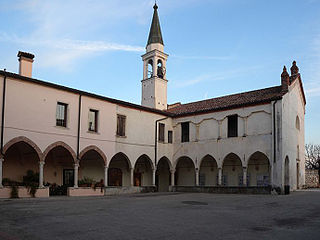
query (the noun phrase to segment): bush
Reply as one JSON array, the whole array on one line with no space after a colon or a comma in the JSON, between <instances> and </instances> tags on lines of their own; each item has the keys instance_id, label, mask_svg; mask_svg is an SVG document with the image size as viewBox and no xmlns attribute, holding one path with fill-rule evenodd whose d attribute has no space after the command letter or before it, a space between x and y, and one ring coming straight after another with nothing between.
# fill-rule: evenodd
<instances>
[{"instance_id":1,"label":"bush","mask_svg":"<svg viewBox=\"0 0 320 240\"><path fill-rule=\"evenodd\" d=\"M38 187L39 181L39 173L35 173L34 171L30 170L28 170L25 177L24 175L23 178L23 182L24 186L26 186L30 195L34 198Z\"/></svg>"},{"instance_id":2,"label":"bush","mask_svg":"<svg viewBox=\"0 0 320 240\"><path fill-rule=\"evenodd\" d=\"M88 177L83 177L82 179L78 181L78 185L81 186L85 186L89 187L93 185L94 183L95 185L95 181L92 179Z\"/></svg>"}]
</instances>

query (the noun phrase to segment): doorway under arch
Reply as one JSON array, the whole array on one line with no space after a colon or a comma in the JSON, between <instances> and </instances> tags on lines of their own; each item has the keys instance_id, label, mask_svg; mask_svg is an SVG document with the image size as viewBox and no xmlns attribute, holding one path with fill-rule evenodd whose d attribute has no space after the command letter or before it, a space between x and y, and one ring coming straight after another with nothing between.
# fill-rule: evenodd
<instances>
[{"instance_id":1,"label":"doorway under arch","mask_svg":"<svg viewBox=\"0 0 320 240\"><path fill-rule=\"evenodd\" d=\"M108 171L108 186L131 186L131 178L130 180L131 172L131 164L128 158L124 153L120 152L115 155L114 155L110 161Z\"/></svg>"}]
</instances>

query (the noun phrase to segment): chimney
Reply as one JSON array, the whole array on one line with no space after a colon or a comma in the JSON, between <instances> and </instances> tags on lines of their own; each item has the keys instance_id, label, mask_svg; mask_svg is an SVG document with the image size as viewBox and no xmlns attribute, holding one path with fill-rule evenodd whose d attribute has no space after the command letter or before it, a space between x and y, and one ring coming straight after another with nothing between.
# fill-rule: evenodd
<instances>
[{"instance_id":1,"label":"chimney","mask_svg":"<svg viewBox=\"0 0 320 240\"><path fill-rule=\"evenodd\" d=\"M299 69L296 64L296 61L293 61L292 66L290 69L291 71L291 76L294 76L298 74L299 73Z\"/></svg>"},{"instance_id":2,"label":"chimney","mask_svg":"<svg viewBox=\"0 0 320 240\"><path fill-rule=\"evenodd\" d=\"M286 91L288 90L289 82L290 78L286 68L284 65L283 70L283 71L281 75L281 82L282 88L285 92Z\"/></svg>"},{"instance_id":3,"label":"chimney","mask_svg":"<svg viewBox=\"0 0 320 240\"><path fill-rule=\"evenodd\" d=\"M19 59L19 75L20 75L31 78L32 76L32 66L34 55L30 53L24 52L19 51L17 56Z\"/></svg>"}]
</instances>

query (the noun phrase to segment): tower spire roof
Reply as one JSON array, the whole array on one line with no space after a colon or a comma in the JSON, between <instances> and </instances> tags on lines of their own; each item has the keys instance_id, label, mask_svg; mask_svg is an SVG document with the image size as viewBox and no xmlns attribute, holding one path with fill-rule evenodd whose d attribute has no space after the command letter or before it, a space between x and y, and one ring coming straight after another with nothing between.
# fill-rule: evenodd
<instances>
[{"instance_id":1,"label":"tower spire roof","mask_svg":"<svg viewBox=\"0 0 320 240\"><path fill-rule=\"evenodd\" d=\"M158 7L156 3L155 2L154 8L153 6L154 10L153 17L151 26L148 39L147 45L154 43L159 43L163 45L163 40L161 32L160 24L158 14L158 10L157 12Z\"/></svg>"}]
</instances>

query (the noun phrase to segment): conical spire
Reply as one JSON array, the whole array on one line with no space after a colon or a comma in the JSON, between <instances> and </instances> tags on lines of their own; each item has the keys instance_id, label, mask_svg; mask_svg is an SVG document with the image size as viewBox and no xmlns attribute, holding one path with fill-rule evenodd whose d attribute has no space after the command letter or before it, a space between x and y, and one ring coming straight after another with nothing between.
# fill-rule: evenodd
<instances>
[{"instance_id":1,"label":"conical spire","mask_svg":"<svg viewBox=\"0 0 320 240\"><path fill-rule=\"evenodd\" d=\"M163 40L161 32L160 24L157 10L158 8L157 4L155 4L153 8L154 8L154 12L151 26L149 35L148 40L147 46L150 44L155 43L159 43L163 45Z\"/></svg>"}]
</instances>

